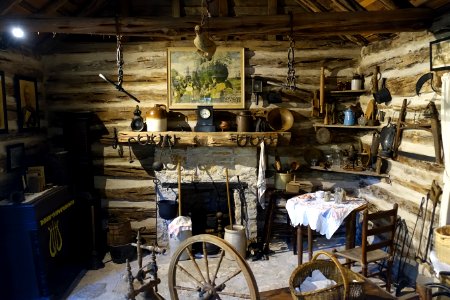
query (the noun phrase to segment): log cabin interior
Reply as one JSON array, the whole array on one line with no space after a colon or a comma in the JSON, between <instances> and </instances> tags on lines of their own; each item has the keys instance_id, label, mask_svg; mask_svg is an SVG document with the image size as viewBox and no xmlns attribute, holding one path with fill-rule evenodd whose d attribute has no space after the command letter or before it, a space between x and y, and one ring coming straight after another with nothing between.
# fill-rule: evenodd
<instances>
[{"instance_id":1,"label":"log cabin interior","mask_svg":"<svg viewBox=\"0 0 450 300\"><path fill-rule=\"evenodd\" d=\"M252 286L257 284L251 270L242 260L272 259L267 246L275 233L287 235L290 255L304 245L298 242L302 227L294 226L292 213L277 207L303 195L321 201L330 194L335 203L339 193L348 199L363 199L368 212L388 210L398 203L391 294L407 286L418 298L417 277L438 281L439 271L450 270L444 254L450 247L448 226L450 220L448 171L450 94L450 3L446 0L176 0L132 1L81 0L5 0L0 2L0 153L0 261L0 299L60 299L86 271L104 268L103 260L115 248L122 257L138 233L149 254L166 248L174 260L182 260L176 249L184 240L172 240L173 219L199 241L218 243L214 237L238 232L244 232L244 250L230 250ZM284 226L275 226L274 214L283 210ZM169 280L170 299L178 299L174 281ZM263 293L252 290L249 299L263 299ZM22 29L23 38L13 37L11 28ZM129 290L123 296L133 299L138 294ZM354 220L343 233L361 224ZM273 292L273 299L282 299L281 292ZM311 234L315 242L324 232ZM208 295L222 289L201 290ZM221 241L217 248L230 249ZM290 284L288 276L283 287Z\"/></svg>"}]
</instances>

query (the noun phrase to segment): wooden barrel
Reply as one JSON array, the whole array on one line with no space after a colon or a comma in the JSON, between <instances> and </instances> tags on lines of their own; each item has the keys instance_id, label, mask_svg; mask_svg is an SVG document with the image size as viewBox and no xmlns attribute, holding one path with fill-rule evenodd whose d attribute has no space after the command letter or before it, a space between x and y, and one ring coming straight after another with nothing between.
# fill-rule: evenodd
<instances>
[{"instance_id":1,"label":"wooden barrel","mask_svg":"<svg viewBox=\"0 0 450 300\"><path fill-rule=\"evenodd\" d=\"M109 246L113 246L124 245L132 242L133 237L132 235L131 224L129 220L128 221L124 221L112 222L108 223L108 227L107 242Z\"/></svg>"}]
</instances>

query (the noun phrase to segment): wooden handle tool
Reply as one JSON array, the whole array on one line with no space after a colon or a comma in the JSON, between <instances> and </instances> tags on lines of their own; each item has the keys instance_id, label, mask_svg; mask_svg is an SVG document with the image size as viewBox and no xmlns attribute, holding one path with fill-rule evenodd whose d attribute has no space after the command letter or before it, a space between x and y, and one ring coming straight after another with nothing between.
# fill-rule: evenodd
<instances>
[{"instance_id":1,"label":"wooden handle tool","mask_svg":"<svg viewBox=\"0 0 450 300\"><path fill-rule=\"evenodd\" d=\"M324 67L321 67L320 80L320 92L319 90L320 96L320 113L322 114L324 113L325 99L325 90L324 85L325 78Z\"/></svg>"}]
</instances>

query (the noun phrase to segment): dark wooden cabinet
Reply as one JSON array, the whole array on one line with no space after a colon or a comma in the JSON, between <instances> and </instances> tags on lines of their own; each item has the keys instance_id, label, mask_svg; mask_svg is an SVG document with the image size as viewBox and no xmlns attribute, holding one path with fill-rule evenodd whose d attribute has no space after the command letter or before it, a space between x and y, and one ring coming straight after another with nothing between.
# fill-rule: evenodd
<instances>
[{"instance_id":1,"label":"dark wooden cabinet","mask_svg":"<svg viewBox=\"0 0 450 300\"><path fill-rule=\"evenodd\" d=\"M40 193L31 200L20 204L5 204L0 206L0 299L61 299L75 279L86 267L89 250L86 233L91 217L81 201L73 197L66 186L52 188Z\"/></svg>"}]
</instances>

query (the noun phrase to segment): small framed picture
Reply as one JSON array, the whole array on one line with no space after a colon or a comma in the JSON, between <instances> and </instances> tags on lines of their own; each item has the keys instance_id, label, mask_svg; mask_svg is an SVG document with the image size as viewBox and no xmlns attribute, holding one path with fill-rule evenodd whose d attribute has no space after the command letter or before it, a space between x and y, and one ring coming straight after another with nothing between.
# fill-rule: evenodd
<instances>
[{"instance_id":1,"label":"small framed picture","mask_svg":"<svg viewBox=\"0 0 450 300\"><path fill-rule=\"evenodd\" d=\"M7 133L8 131L7 108L6 103L5 85L5 81L4 72L0 70L0 133Z\"/></svg>"},{"instance_id":2,"label":"small framed picture","mask_svg":"<svg viewBox=\"0 0 450 300\"><path fill-rule=\"evenodd\" d=\"M430 42L430 70L433 71L443 70L450 69L450 36L443 39L435 40L437 41Z\"/></svg>"},{"instance_id":3,"label":"small framed picture","mask_svg":"<svg viewBox=\"0 0 450 300\"><path fill-rule=\"evenodd\" d=\"M7 171L10 172L18 171L22 170L22 172L25 168L25 148L24 143L17 143L19 144L8 145L6 146L7 160Z\"/></svg>"},{"instance_id":4,"label":"small framed picture","mask_svg":"<svg viewBox=\"0 0 450 300\"><path fill-rule=\"evenodd\" d=\"M16 75L14 80L15 88L15 93L17 104L18 117L18 121L19 131L26 131L39 128L39 110L37 92L37 84L36 79L31 78L22 76Z\"/></svg>"}]
</instances>

